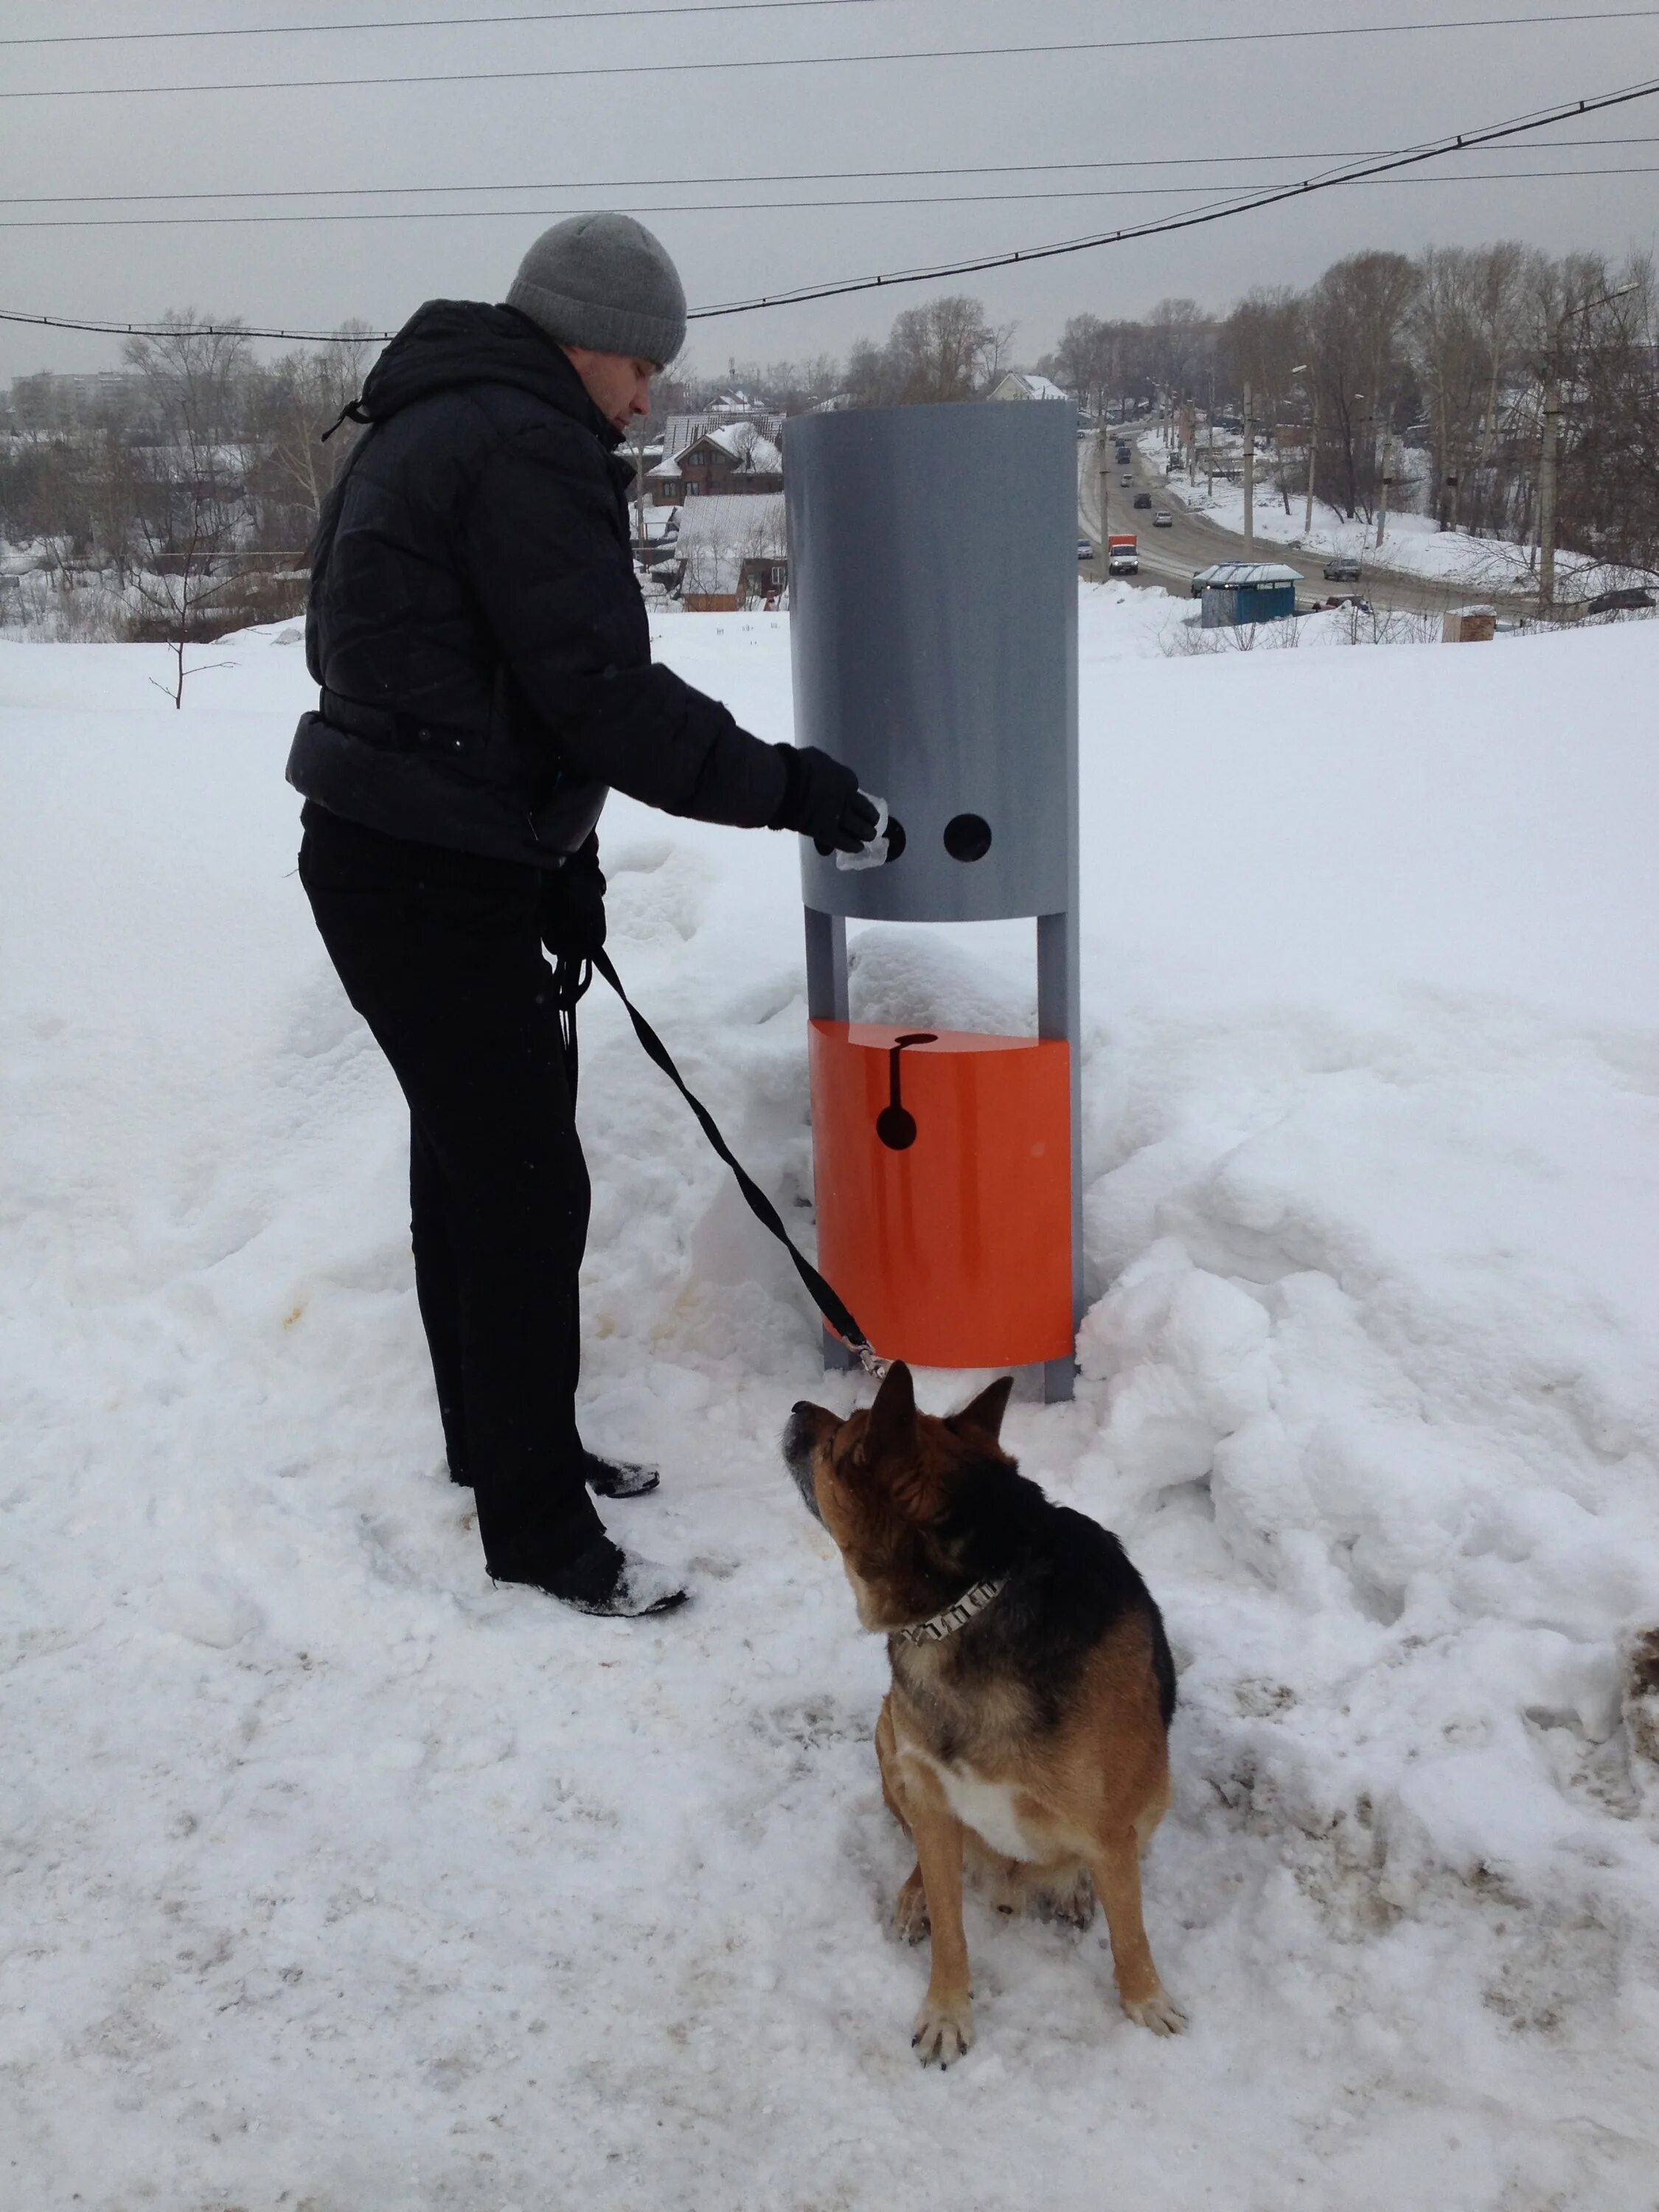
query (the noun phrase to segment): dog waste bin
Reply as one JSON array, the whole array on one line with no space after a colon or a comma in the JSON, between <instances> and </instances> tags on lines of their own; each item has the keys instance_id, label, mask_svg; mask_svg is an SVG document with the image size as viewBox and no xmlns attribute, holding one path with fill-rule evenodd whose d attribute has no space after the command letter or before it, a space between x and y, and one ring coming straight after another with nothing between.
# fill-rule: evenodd
<instances>
[{"instance_id":1,"label":"dog waste bin","mask_svg":"<svg viewBox=\"0 0 1659 2212\"><path fill-rule=\"evenodd\" d=\"M888 859L879 866L847 870L802 842L819 1264L884 1356L945 1367L1042 1364L1048 1399L1070 1395L1081 1296L1079 1060L1075 410L1055 402L1003 409L969 404L829 412L791 418L786 435L796 736L850 763L890 810ZM846 927L849 919L935 923L1023 917L1036 921L1036 1036L969 1034L923 1022L900 1029L848 1021ZM844 1365L846 1349L827 1335L826 1358Z\"/></svg>"}]
</instances>

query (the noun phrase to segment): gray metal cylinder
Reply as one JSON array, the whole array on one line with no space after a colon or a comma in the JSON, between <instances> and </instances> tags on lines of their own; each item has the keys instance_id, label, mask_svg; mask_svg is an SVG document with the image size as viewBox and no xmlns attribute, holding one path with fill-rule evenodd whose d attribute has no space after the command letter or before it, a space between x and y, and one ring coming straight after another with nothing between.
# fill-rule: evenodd
<instances>
[{"instance_id":1,"label":"gray metal cylinder","mask_svg":"<svg viewBox=\"0 0 1659 2212\"><path fill-rule=\"evenodd\" d=\"M944 921L1057 914L1071 908L1077 767L1077 478L1075 410L1060 402L1011 402L827 412L790 418L785 437L796 738L854 767L865 790L884 796L904 834L903 852L881 868L842 872L802 841L803 896L807 907L834 916Z\"/></svg>"}]
</instances>

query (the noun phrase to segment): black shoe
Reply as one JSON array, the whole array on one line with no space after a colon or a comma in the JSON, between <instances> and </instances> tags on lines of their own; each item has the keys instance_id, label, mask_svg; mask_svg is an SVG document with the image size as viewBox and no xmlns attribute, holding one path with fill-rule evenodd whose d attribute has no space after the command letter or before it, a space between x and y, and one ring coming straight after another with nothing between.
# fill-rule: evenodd
<instances>
[{"instance_id":1,"label":"black shoe","mask_svg":"<svg viewBox=\"0 0 1659 2212\"><path fill-rule=\"evenodd\" d=\"M495 1581L522 1583L538 1589L583 1613L611 1617L636 1617L673 1610L684 1602L690 1593L676 1574L656 1563L625 1552L605 1537L599 1537L568 1565L545 1572L512 1573L492 1565L489 1570Z\"/></svg>"},{"instance_id":2,"label":"black shoe","mask_svg":"<svg viewBox=\"0 0 1659 2212\"><path fill-rule=\"evenodd\" d=\"M586 1485L597 1495L611 1500L643 1496L659 1488L659 1471L648 1466L604 1459L591 1452L584 1452Z\"/></svg>"}]
</instances>

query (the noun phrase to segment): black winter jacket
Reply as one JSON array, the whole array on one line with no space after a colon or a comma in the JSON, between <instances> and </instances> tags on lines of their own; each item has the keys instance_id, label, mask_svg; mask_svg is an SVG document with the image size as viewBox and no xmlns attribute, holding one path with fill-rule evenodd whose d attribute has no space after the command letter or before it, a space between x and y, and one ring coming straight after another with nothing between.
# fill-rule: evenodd
<instances>
[{"instance_id":1,"label":"black winter jacket","mask_svg":"<svg viewBox=\"0 0 1659 2212\"><path fill-rule=\"evenodd\" d=\"M744 827L769 823L785 801L787 747L766 744L740 730L726 709L650 660L647 623L630 555L626 505L633 471L612 456L620 437L598 411L564 352L513 308L440 301L426 303L384 350L366 381L360 406L370 426L325 507L316 544L307 629L307 664L322 692L319 711L301 718L289 762L289 781L332 811L393 836L553 866L588 837L611 786L669 812Z\"/></svg>"}]
</instances>

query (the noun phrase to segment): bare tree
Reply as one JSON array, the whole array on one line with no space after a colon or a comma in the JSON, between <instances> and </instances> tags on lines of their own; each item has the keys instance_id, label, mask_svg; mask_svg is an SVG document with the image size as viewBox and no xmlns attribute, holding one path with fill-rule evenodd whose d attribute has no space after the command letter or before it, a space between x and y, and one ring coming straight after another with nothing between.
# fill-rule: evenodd
<instances>
[{"instance_id":1,"label":"bare tree","mask_svg":"<svg viewBox=\"0 0 1659 2212\"><path fill-rule=\"evenodd\" d=\"M358 394L377 344L366 324L348 322L335 333L338 343L285 355L258 379L253 419L264 462L289 500L271 505L291 503L296 514L297 544L308 544L320 515L323 501L340 474L360 431L356 424L338 422L343 407Z\"/></svg>"},{"instance_id":2,"label":"bare tree","mask_svg":"<svg viewBox=\"0 0 1659 2212\"><path fill-rule=\"evenodd\" d=\"M1651 258L1635 254L1617 268L1598 255L1582 254L1533 272L1531 307L1535 319L1527 366L1556 407L1555 532L1558 541L1623 567L1659 569L1659 451L1654 426L1659 420L1659 347L1656 343L1656 282Z\"/></svg>"},{"instance_id":3,"label":"bare tree","mask_svg":"<svg viewBox=\"0 0 1659 2212\"><path fill-rule=\"evenodd\" d=\"M892 396L887 356L884 348L872 339L861 337L854 342L848 354L842 384L849 399L856 406L873 407L890 404Z\"/></svg>"},{"instance_id":4,"label":"bare tree","mask_svg":"<svg viewBox=\"0 0 1659 2212\"><path fill-rule=\"evenodd\" d=\"M188 495L167 501L160 511L146 507L139 527L147 558L133 583L143 611L131 627L135 636L159 635L175 654L175 675L172 693L174 707L180 709L186 673L185 653L188 644L214 634L213 615L223 613L235 580L227 571L225 558L234 542L234 520L210 501Z\"/></svg>"},{"instance_id":5,"label":"bare tree","mask_svg":"<svg viewBox=\"0 0 1659 2212\"><path fill-rule=\"evenodd\" d=\"M887 345L900 404L923 404L965 400L977 396L997 371L1010 334L998 331L987 322L980 302L965 295L948 295L902 313L896 319Z\"/></svg>"},{"instance_id":6,"label":"bare tree","mask_svg":"<svg viewBox=\"0 0 1659 2212\"><path fill-rule=\"evenodd\" d=\"M1003 371L1016 325L990 325L980 301L964 295L947 295L897 315L884 347L864 339L855 343L848 362L845 387L855 404L866 405L926 404L966 400L981 396Z\"/></svg>"},{"instance_id":7,"label":"bare tree","mask_svg":"<svg viewBox=\"0 0 1659 2212\"><path fill-rule=\"evenodd\" d=\"M1486 364L1487 384L1474 450L1473 485L1460 478L1451 508L1451 520L1455 526L1471 495L1492 511L1475 518L1489 524L1497 508L1487 495L1486 479L1500 425L1500 397L1515 368L1521 344L1523 271L1527 257L1523 248L1511 240L1476 250L1479 258L1474 312Z\"/></svg>"},{"instance_id":8,"label":"bare tree","mask_svg":"<svg viewBox=\"0 0 1659 2212\"><path fill-rule=\"evenodd\" d=\"M1325 484L1337 479L1346 514L1370 516L1382 472L1380 450L1416 385L1405 341L1419 278L1415 266L1403 255L1373 251L1346 256L1328 268L1306 297L1306 341L1312 373L1319 379L1326 449L1319 458L1319 477Z\"/></svg>"},{"instance_id":9,"label":"bare tree","mask_svg":"<svg viewBox=\"0 0 1659 2212\"><path fill-rule=\"evenodd\" d=\"M162 637L175 653L174 705L181 708L187 645L213 634L212 617L234 593L228 557L248 533L247 455L243 441L250 363L248 341L233 326L209 334L199 328L205 319L190 310L169 313L161 333L127 340L125 356L145 381L151 441L134 447L133 519L137 562L133 584L142 611L133 624L136 635Z\"/></svg>"},{"instance_id":10,"label":"bare tree","mask_svg":"<svg viewBox=\"0 0 1659 2212\"><path fill-rule=\"evenodd\" d=\"M1144 370L1172 401L1196 392L1201 379L1206 377L1213 355L1214 329L1212 319L1190 297L1161 299L1153 308L1145 327Z\"/></svg>"},{"instance_id":11,"label":"bare tree","mask_svg":"<svg viewBox=\"0 0 1659 2212\"><path fill-rule=\"evenodd\" d=\"M156 332L126 339L123 356L143 381L143 411L158 435L189 459L198 474L210 465L213 453L238 441L244 430L251 357L249 341L232 318L221 322L190 309L168 311Z\"/></svg>"},{"instance_id":12,"label":"bare tree","mask_svg":"<svg viewBox=\"0 0 1659 2212\"><path fill-rule=\"evenodd\" d=\"M1298 295L1287 288L1255 289L1238 302L1218 331L1218 355L1226 369L1231 388L1241 392L1247 384L1252 392L1255 422L1267 428L1275 451L1277 485L1287 514L1291 509L1279 433L1290 413L1294 375L1304 349L1302 306Z\"/></svg>"},{"instance_id":13,"label":"bare tree","mask_svg":"<svg viewBox=\"0 0 1659 2212\"><path fill-rule=\"evenodd\" d=\"M796 362L786 360L769 363L763 368L744 367L739 380L751 394L764 394L768 411L787 415L807 411L836 396L842 389L842 372L839 359L829 355L820 355Z\"/></svg>"},{"instance_id":14,"label":"bare tree","mask_svg":"<svg viewBox=\"0 0 1659 2212\"><path fill-rule=\"evenodd\" d=\"M1118 327L1087 313L1071 318L1064 326L1058 348L1039 362L1040 372L1049 376L1076 400L1079 405L1099 420L1103 419L1109 398L1119 386L1121 343Z\"/></svg>"}]
</instances>

